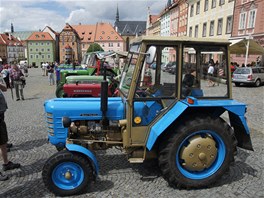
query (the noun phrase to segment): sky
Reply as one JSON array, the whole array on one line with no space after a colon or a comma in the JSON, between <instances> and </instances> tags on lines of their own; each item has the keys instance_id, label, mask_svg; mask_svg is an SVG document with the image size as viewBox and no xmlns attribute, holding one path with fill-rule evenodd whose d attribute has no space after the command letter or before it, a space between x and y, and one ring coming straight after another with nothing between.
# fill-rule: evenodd
<instances>
[{"instance_id":1,"label":"sky","mask_svg":"<svg viewBox=\"0 0 264 198\"><path fill-rule=\"evenodd\" d=\"M146 21L147 19L148 7L150 7L150 13L155 15L160 13L165 7L168 0L0 0L0 33L11 31L11 23L13 23L14 31L34 31L43 30L46 26L50 26L53 29L58 32L62 31L63 28L67 22L71 25L86 24L95 24L98 22L102 22L114 24L116 15L117 5L119 10L119 20L122 21Z\"/></svg>"}]
</instances>

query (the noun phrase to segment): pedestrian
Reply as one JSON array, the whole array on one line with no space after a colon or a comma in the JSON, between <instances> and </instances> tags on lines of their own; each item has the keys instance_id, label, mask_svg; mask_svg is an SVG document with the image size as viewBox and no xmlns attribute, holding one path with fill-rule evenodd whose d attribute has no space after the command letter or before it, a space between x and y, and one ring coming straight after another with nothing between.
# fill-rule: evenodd
<instances>
[{"instance_id":1,"label":"pedestrian","mask_svg":"<svg viewBox=\"0 0 264 198\"><path fill-rule=\"evenodd\" d=\"M210 59L209 63L208 72L207 70L208 78L208 84L209 88L210 86L214 86L215 83L211 80L213 76L214 72L214 60L212 59Z\"/></svg>"},{"instance_id":2,"label":"pedestrian","mask_svg":"<svg viewBox=\"0 0 264 198\"><path fill-rule=\"evenodd\" d=\"M49 84L50 86L55 84L54 74L54 70L55 66L53 62L52 64L48 65L47 69L48 75Z\"/></svg>"},{"instance_id":3,"label":"pedestrian","mask_svg":"<svg viewBox=\"0 0 264 198\"><path fill-rule=\"evenodd\" d=\"M23 70L24 69L25 78L26 77L28 77L28 66L26 61L24 64Z\"/></svg>"},{"instance_id":4,"label":"pedestrian","mask_svg":"<svg viewBox=\"0 0 264 198\"><path fill-rule=\"evenodd\" d=\"M8 67L6 64L3 68L3 71L2 69L1 74L4 80L7 87L8 88L10 88L9 76L9 72Z\"/></svg>"},{"instance_id":5,"label":"pedestrian","mask_svg":"<svg viewBox=\"0 0 264 198\"><path fill-rule=\"evenodd\" d=\"M23 89L25 85L25 80L24 75L20 69L19 69L17 65L13 65L13 67L10 72L10 76L11 86L15 88L16 94L16 101L19 101L20 99L20 95L23 101L24 99Z\"/></svg>"},{"instance_id":6,"label":"pedestrian","mask_svg":"<svg viewBox=\"0 0 264 198\"><path fill-rule=\"evenodd\" d=\"M45 65L44 61L41 65L42 71L42 76L45 76Z\"/></svg>"},{"instance_id":7,"label":"pedestrian","mask_svg":"<svg viewBox=\"0 0 264 198\"><path fill-rule=\"evenodd\" d=\"M15 169L20 167L20 164L18 163L14 163L8 160L7 151L7 147L8 137L6 124L4 120L4 114L8 107L4 96L2 92L7 90L7 88L4 83L3 79L0 79L0 145L1 153L4 164L2 165L2 169L5 171ZM3 173L0 170L0 181L3 181L8 179L8 176Z\"/></svg>"}]
</instances>

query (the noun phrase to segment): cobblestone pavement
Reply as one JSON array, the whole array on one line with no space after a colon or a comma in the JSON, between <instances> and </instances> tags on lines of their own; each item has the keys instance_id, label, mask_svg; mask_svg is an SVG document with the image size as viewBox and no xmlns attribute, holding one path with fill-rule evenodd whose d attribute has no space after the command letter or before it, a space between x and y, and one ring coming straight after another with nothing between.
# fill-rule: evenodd
<instances>
[{"instance_id":1,"label":"cobblestone pavement","mask_svg":"<svg viewBox=\"0 0 264 198\"><path fill-rule=\"evenodd\" d=\"M238 100L248 104L248 120L251 131L252 140L255 151L253 152L240 149L239 148L235 163L224 177L211 188L199 190L182 190L170 188L164 180L160 173L156 164L149 163L139 164L129 164L124 154L116 149L111 149L97 153L100 166L100 174L98 180L91 187L91 192L78 197L137 197L199 197L234 198L241 197L264 198L264 173L263 169L264 161L264 149L263 145L264 135L263 129L264 117L263 113L264 111L264 86L258 88L252 87L234 87L233 92L233 97ZM55 148L47 142L46 124L44 120L44 113L43 104L46 99L55 97L55 86L50 86L46 77L41 76L41 69L30 69L25 90L25 101L12 101L10 92L6 93L9 109L6 113L6 121L8 128L10 141L15 145L9 153L10 160L21 163L21 169L14 170L5 172L10 176L9 180L0 183L0 197L55 197L45 187L42 181L41 173L44 163L52 154L56 152ZM0 160L0 164L4 163Z\"/></svg>"}]
</instances>

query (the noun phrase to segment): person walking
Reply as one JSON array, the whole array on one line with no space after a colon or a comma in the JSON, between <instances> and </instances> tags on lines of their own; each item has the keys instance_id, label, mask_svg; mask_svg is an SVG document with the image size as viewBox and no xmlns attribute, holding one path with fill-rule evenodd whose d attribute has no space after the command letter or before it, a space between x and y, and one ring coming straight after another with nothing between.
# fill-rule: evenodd
<instances>
[{"instance_id":1,"label":"person walking","mask_svg":"<svg viewBox=\"0 0 264 198\"><path fill-rule=\"evenodd\" d=\"M4 164L2 165L2 169L5 171L15 169L20 167L20 164L18 163L14 163L8 160L7 151L7 147L8 137L6 124L4 118L4 114L8 107L4 96L2 92L7 90L7 89L2 78L0 78L0 145L1 153ZM8 176L3 173L0 170L0 181L4 181L8 179Z\"/></svg>"},{"instance_id":2,"label":"person walking","mask_svg":"<svg viewBox=\"0 0 264 198\"><path fill-rule=\"evenodd\" d=\"M208 72L207 70L208 78L208 86L210 87L215 85L215 83L210 79L213 77L214 71L214 60L212 59L210 59L209 63Z\"/></svg>"},{"instance_id":3,"label":"person walking","mask_svg":"<svg viewBox=\"0 0 264 198\"><path fill-rule=\"evenodd\" d=\"M8 67L6 64L3 68L3 71L2 69L1 74L4 80L7 87L8 88L10 88L9 76L9 72Z\"/></svg>"},{"instance_id":4,"label":"person walking","mask_svg":"<svg viewBox=\"0 0 264 198\"><path fill-rule=\"evenodd\" d=\"M11 86L15 88L16 94L16 101L19 101L20 99L20 97L21 95L21 99L24 100L23 87L24 89L25 83L25 79L24 75L20 69L19 69L17 65L13 65L13 66L10 72L10 76ZM19 93L20 91L20 95Z\"/></svg>"},{"instance_id":5,"label":"person walking","mask_svg":"<svg viewBox=\"0 0 264 198\"><path fill-rule=\"evenodd\" d=\"M49 84L50 86L55 84L54 74L54 70L55 66L53 62L51 65L50 63L48 67L47 68L48 76Z\"/></svg>"}]
</instances>

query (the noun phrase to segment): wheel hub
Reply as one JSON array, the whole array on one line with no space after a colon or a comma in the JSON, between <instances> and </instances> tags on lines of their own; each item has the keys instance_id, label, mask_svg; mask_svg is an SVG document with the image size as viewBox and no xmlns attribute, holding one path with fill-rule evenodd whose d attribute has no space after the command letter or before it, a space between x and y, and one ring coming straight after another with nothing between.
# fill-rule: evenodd
<instances>
[{"instance_id":1,"label":"wheel hub","mask_svg":"<svg viewBox=\"0 0 264 198\"><path fill-rule=\"evenodd\" d=\"M183 160L182 165L184 168L190 171L201 171L205 169L210 167L216 159L217 153L216 143L212 137L207 135L208 136L203 137L199 135L195 135L188 140L188 145L182 147L180 151L180 159L182 159Z\"/></svg>"},{"instance_id":2,"label":"wheel hub","mask_svg":"<svg viewBox=\"0 0 264 198\"><path fill-rule=\"evenodd\" d=\"M67 171L64 176L66 178L64 179L70 180L72 177L72 175L70 171Z\"/></svg>"}]
</instances>

